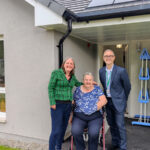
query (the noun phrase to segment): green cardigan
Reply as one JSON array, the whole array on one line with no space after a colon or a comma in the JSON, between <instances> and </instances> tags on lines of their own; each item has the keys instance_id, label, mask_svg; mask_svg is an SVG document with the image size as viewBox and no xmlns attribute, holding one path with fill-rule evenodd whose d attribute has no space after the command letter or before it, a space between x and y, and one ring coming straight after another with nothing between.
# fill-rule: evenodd
<instances>
[{"instance_id":1,"label":"green cardigan","mask_svg":"<svg viewBox=\"0 0 150 150\"><path fill-rule=\"evenodd\" d=\"M70 81L70 83L67 79L63 70L61 69L57 69L59 70L54 70L51 75L51 77L48 87L48 91L49 95L50 105L54 105L56 104L55 100L68 100L72 101L73 97L72 90L74 86L79 86L83 84L77 80L75 76L76 75L72 75L72 77Z\"/></svg>"}]
</instances>

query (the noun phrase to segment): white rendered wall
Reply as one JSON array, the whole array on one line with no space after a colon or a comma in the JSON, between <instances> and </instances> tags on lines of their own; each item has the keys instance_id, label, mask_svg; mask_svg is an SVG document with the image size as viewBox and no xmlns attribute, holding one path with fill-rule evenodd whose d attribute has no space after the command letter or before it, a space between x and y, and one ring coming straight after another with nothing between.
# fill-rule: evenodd
<instances>
[{"instance_id":1,"label":"white rendered wall","mask_svg":"<svg viewBox=\"0 0 150 150\"><path fill-rule=\"evenodd\" d=\"M75 73L80 82L81 80L82 82L83 73L88 72L92 72L94 76L96 81L97 81L97 75L98 77L97 70L97 49L96 45L91 44L89 45L88 46L88 42L82 41L82 40L71 37L68 37L64 42L64 58L68 56L70 56L74 58L75 62L76 70L75 68ZM59 40L62 36L62 34L59 34L58 31L55 35L55 41L58 42L59 42Z\"/></svg>"},{"instance_id":2,"label":"white rendered wall","mask_svg":"<svg viewBox=\"0 0 150 150\"><path fill-rule=\"evenodd\" d=\"M4 43L5 67L6 98L7 123L0 124L0 137L5 137L4 134L7 135L17 136L24 137L29 137L48 141L50 131L51 127L48 94L47 89L51 71L54 69L54 33L34 26L34 10L32 6L31 6L23 0L7 0L1 1L0 10L1 10L0 17L0 35L3 35Z\"/></svg>"},{"instance_id":3,"label":"white rendered wall","mask_svg":"<svg viewBox=\"0 0 150 150\"><path fill-rule=\"evenodd\" d=\"M58 67L58 50L57 46L62 35L58 32L48 31L34 26L34 8L22 0L6 0L1 2L0 9L2 13L0 13L0 20L4 20L0 24L0 35L3 35L4 42L5 64L6 100L7 121L4 125L0 123L0 138L26 140L30 141L32 139L38 139L42 141L48 142L49 136L51 129L51 123L49 107L48 93L47 89L50 76L51 72ZM77 39L68 37L64 43L64 56L71 56L75 59L76 65L76 74L77 78L81 81L84 72L89 71L93 73L97 80L97 52L95 44L88 47L88 43Z\"/></svg>"}]
</instances>

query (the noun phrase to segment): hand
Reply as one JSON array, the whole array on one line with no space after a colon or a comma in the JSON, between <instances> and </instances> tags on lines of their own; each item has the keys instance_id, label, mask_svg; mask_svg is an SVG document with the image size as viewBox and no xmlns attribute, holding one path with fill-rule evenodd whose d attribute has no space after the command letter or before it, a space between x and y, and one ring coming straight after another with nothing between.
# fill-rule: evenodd
<instances>
[{"instance_id":1,"label":"hand","mask_svg":"<svg viewBox=\"0 0 150 150\"><path fill-rule=\"evenodd\" d=\"M103 95L99 97L99 101L97 103L97 110L100 110L105 104L106 106L107 101L106 97L104 96L106 95Z\"/></svg>"},{"instance_id":2,"label":"hand","mask_svg":"<svg viewBox=\"0 0 150 150\"><path fill-rule=\"evenodd\" d=\"M98 85L97 82L93 81L93 85Z\"/></svg>"},{"instance_id":3,"label":"hand","mask_svg":"<svg viewBox=\"0 0 150 150\"><path fill-rule=\"evenodd\" d=\"M51 105L50 107L55 110L56 110L56 105Z\"/></svg>"},{"instance_id":4,"label":"hand","mask_svg":"<svg viewBox=\"0 0 150 150\"><path fill-rule=\"evenodd\" d=\"M101 102L100 104L100 100L97 104L97 110L100 110L102 107Z\"/></svg>"},{"instance_id":5,"label":"hand","mask_svg":"<svg viewBox=\"0 0 150 150\"><path fill-rule=\"evenodd\" d=\"M71 124L72 124L73 114L74 113L71 113L69 119L68 123Z\"/></svg>"}]
</instances>

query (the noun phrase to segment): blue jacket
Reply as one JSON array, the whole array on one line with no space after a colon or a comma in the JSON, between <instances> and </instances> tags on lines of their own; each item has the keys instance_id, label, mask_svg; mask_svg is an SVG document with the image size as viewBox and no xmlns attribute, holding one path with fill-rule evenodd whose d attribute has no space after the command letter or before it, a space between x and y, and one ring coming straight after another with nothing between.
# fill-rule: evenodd
<instances>
[{"instance_id":1,"label":"blue jacket","mask_svg":"<svg viewBox=\"0 0 150 150\"><path fill-rule=\"evenodd\" d=\"M113 70L111 75L110 88L110 92L113 104L115 108L118 112L122 112L125 111L126 107L126 102L128 98L131 88L131 85L129 80L128 75L125 68L120 67L116 65L114 65ZM105 95L106 95L106 67L104 67L99 70L99 74L100 80L103 86Z\"/></svg>"}]
</instances>

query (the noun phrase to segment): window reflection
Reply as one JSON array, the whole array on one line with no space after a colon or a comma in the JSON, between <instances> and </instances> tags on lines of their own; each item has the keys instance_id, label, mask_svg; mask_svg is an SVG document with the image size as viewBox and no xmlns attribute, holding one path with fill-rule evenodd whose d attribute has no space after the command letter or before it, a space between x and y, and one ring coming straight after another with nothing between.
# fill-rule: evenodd
<instances>
[{"instance_id":1,"label":"window reflection","mask_svg":"<svg viewBox=\"0 0 150 150\"><path fill-rule=\"evenodd\" d=\"M0 40L0 122L5 122L6 120L6 109L5 94L5 82L4 67L4 41L2 40Z\"/></svg>"}]
</instances>

